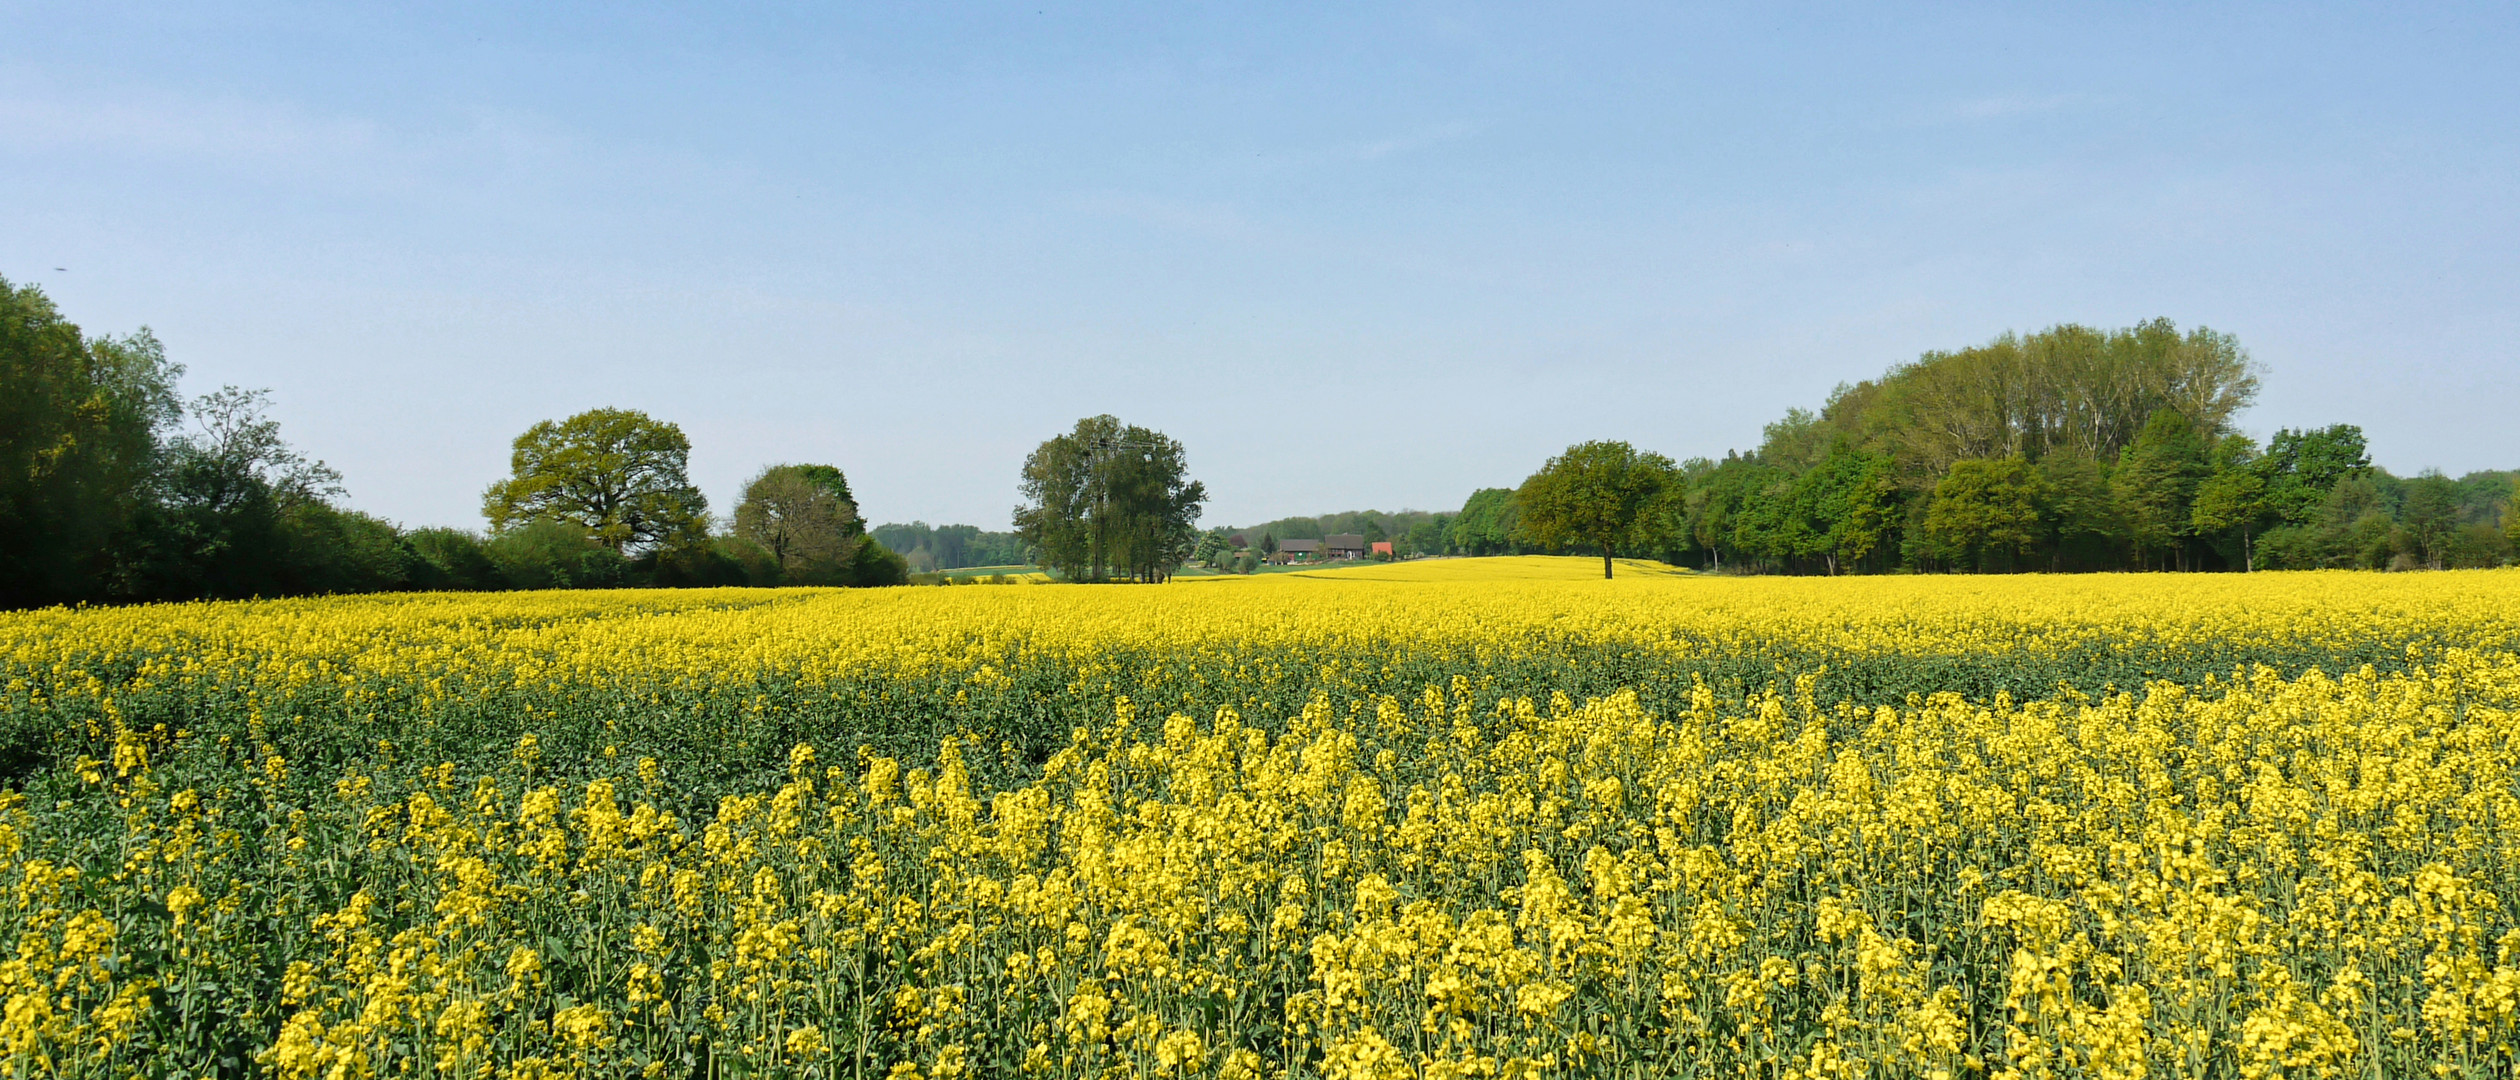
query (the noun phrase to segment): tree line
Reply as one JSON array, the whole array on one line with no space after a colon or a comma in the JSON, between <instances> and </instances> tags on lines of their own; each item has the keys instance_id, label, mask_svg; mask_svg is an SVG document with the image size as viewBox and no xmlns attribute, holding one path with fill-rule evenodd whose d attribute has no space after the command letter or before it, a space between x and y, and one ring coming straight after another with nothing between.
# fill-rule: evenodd
<instances>
[{"instance_id":1,"label":"tree line","mask_svg":"<svg viewBox=\"0 0 2520 1080\"><path fill-rule=\"evenodd\" d=\"M2403 479L2371 464L2363 431L2351 424L2279 430L2263 444L2233 427L2258 390L2258 370L2231 336L2157 320L2109 332L2069 324L1897 365L1877 379L1839 387L1817 413L1797 408L1765 429L1758 449L1678 462L1619 443L1584 443L1551 460L1518 487L1479 490L1451 520L1445 554L1577 549L1610 554L1649 555L1700 568L1780 573L2453 568L2510 565L2520 542L2520 472L2484 471L2453 479L2433 471Z\"/></svg>"},{"instance_id":2,"label":"tree line","mask_svg":"<svg viewBox=\"0 0 2520 1080\"><path fill-rule=\"evenodd\" d=\"M913 574L979 567L1030 565L1034 559L1031 547L1020 535L1010 531L991 531L967 524L930 525L922 521L875 525L868 534L889 549L901 554Z\"/></svg>"},{"instance_id":3,"label":"tree line","mask_svg":"<svg viewBox=\"0 0 2520 1080\"><path fill-rule=\"evenodd\" d=\"M716 519L687 476L689 442L676 426L629 410L599 409L535 425L514 441L510 474L484 492L485 533L444 527L411 529L342 506L342 476L291 447L268 414L268 393L229 387L186 401L174 387L183 370L145 329L122 337L85 334L36 288L0 280L0 607L385 591L794 584L877 585L906 581L906 563L866 532L844 475L832 465L774 465L753 476L733 514Z\"/></svg>"},{"instance_id":4,"label":"tree line","mask_svg":"<svg viewBox=\"0 0 2520 1080\"><path fill-rule=\"evenodd\" d=\"M2112 331L2067 324L1959 350L1931 352L1864 382L1839 386L1817 412L1797 408L1766 428L1756 449L1678 461L1613 441L1572 446L1516 486L1478 489L1453 513L1361 511L1210 529L1193 544L1192 557L1211 566L1249 572L1283 541L1350 533L1393 545L1392 557L1580 552L1645 556L1705 569L1768 573L2457 568L2510 565L2520 548L2520 472L2398 477L2371 463L2363 431L2353 424L2279 430L2263 444L2236 429L2233 418L2256 400L2260 371L2232 336L2156 320Z\"/></svg>"},{"instance_id":5,"label":"tree line","mask_svg":"<svg viewBox=\"0 0 2520 1080\"><path fill-rule=\"evenodd\" d=\"M2360 428L2281 429L2261 445L2232 423L2258 392L2258 369L2231 336L2157 320L2109 332L2069 324L1905 362L1766 426L1757 449L1678 461L1613 441L1572 446L1515 487L1481 488L1452 513L1362 511L1199 531L1205 486L1189 478L1183 445L1160 432L1097 415L1044 442L1023 462L1011 531L915 522L867 528L842 470L827 464L772 464L752 477L732 514L716 517L687 475L689 442L677 426L631 410L601 408L534 425L513 442L510 474L484 491L485 531L403 527L340 505L341 475L284 441L263 392L230 387L186 401L173 388L182 370L145 329L122 337L85 335L37 289L0 281L0 606L438 589L903 583L911 572L1036 562L1069 581L1163 581L1189 560L1248 571L1281 541L1355 533L1401 557L1566 551L1649 556L1708 569L1779 573L2452 568L2510 564L2520 546L2520 473L2398 476L2372 465Z\"/></svg>"}]
</instances>

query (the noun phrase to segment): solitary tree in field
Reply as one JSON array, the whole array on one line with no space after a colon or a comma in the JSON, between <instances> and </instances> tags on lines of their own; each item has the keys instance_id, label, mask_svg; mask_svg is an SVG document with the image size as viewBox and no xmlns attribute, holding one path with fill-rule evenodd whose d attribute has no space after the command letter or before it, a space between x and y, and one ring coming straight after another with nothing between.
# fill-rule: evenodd
<instances>
[{"instance_id":1,"label":"solitary tree in field","mask_svg":"<svg viewBox=\"0 0 2520 1080\"><path fill-rule=\"evenodd\" d=\"M1041 560L1076 580L1101 580L1115 572L1140 581L1161 581L1191 556L1198 534L1194 526L1206 497L1204 485L1188 478L1182 444L1162 434L1103 415L1080 420L1072 431L1045 441L1027 458L1021 476L1021 490L1028 501L1014 512L1017 535L1040 551Z\"/></svg>"},{"instance_id":2,"label":"solitary tree in field","mask_svg":"<svg viewBox=\"0 0 2520 1080\"><path fill-rule=\"evenodd\" d=\"M495 533L544 517L575 523L615 551L646 550L702 531L707 502L687 477L689 442L676 426L632 410L605 408L581 413L559 422L540 421L514 440L511 477L494 484L484 494L484 511Z\"/></svg>"},{"instance_id":3,"label":"solitary tree in field","mask_svg":"<svg viewBox=\"0 0 2520 1080\"><path fill-rule=\"evenodd\" d=\"M1674 484L1675 465L1664 455L1636 450L1625 442L1597 441L1573 446L1525 480L1515 496L1522 530L1543 546L1554 548L1577 542L1597 547L1603 555L1605 579L1613 576L1615 553L1651 544L1660 515L1655 512Z\"/></svg>"}]
</instances>

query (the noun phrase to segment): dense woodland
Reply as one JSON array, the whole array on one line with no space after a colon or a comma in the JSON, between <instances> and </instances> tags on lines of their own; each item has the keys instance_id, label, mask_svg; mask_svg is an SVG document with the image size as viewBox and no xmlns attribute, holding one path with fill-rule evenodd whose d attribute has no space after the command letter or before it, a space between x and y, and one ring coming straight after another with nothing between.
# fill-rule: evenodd
<instances>
[{"instance_id":1,"label":"dense woodland","mask_svg":"<svg viewBox=\"0 0 2520 1080\"><path fill-rule=\"evenodd\" d=\"M1953 352L1932 352L1872 380L1838 387L1817 412L1797 408L1766 428L1758 448L1671 465L1620 553L1650 555L1699 568L1768 573L2452 568L2509 565L2520 542L2520 472L2398 477L2372 465L2362 431L2352 424L2278 431L2261 444L2232 423L2258 392L2258 371L2232 337L2159 320L2109 332L2069 324ZM1581 542L1552 544L1524 518L1535 477L1520 487L1480 489L1454 514L1362 512L1215 531L1221 545L1357 531L1393 541L1397 557L1598 550Z\"/></svg>"},{"instance_id":2,"label":"dense woodland","mask_svg":"<svg viewBox=\"0 0 2520 1080\"><path fill-rule=\"evenodd\" d=\"M1452 513L1358 511L1195 530L1204 489L1188 478L1179 442L1099 416L1041 445L1020 474L1027 501L1010 532L917 522L866 527L841 470L821 464L765 466L732 514L716 518L683 473L690 445L671 423L607 408L537 425L516 440L511 473L484 492L485 529L408 528L341 506L341 476L284 441L261 392L230 387L186 401L173 389L181 370L146 330L119 337L85 335L37 289L0 282L0 606L438 589L902 583L914 572L1041 562L1071 580L1160 580L1186 561L1248 571L1280 541L1352 534L1393 544L1395 557L1599 550L1578 535L1525 519L1546 470L1516 488L1483 488ZM2372 465L2362 432L2351 424L2277 431L2261 444L2233 424L2257 393L2259 372L2233 338L2160 320L2109 332L2069 324L1905 362L1768 425L1758 448L1655 465L1651 499L1621 536L1618 551L1731 572L1828 573L2355 568L2394 570L2509 565L2520 545L2520 473L2396 476Z\"/></svg>"},{"instance_id":3,"label":"dense woodland","mask_svg":"<svg viewBox=\"0 0 2520 1080\"><path fill-rule=\"evenodd\" d=\"M2276 431L2264 444L2237 430L2232 419L2256 397L2258 373L2236 341L2204 328L2181 333L2166 319L2112 332L2067 325L1952 352L1930 353L1872 380L1840 386L1817 412L1796 409L1768 427L1757 449L1679 463L1638 535L1635 550L1697 567L1757 572L2200 570L2483 567L2509 564L2520 539L2520 474L2502 471L2398 477L2372 465L2362 431L2352 424ZM1433 545L1411 544L1418 553L1481 554L1542 549L1521 520L1522 488L1475 492Z\"/></svg>"},{"instance_id":4,"label":"dense woodland","mask_svg":"<svg viewBox=\"0 0 2520 1080\"><path fill-rule=\"evenodd\" d=\"M2401 479L2371 465L2361 429L2345 424L2305 430L2279 429L2263 444L2236 429L2232 419L2256 397L2259 373L2233 339L2202 328L2182 334L2166 319L2108 333L2070 324L1950 353L1931 353L1866 382L1840 387L1817 413L1796 410L1768 428L1757 451L1686 462L1668 515L1670 553L1694 563L1799 572L1914 570L2226 570L2339 567L2375 569L2498 565L2511 560L2513 473L2482 471L2456 480L2432 473Z\"/></svg>"}]
</instances>

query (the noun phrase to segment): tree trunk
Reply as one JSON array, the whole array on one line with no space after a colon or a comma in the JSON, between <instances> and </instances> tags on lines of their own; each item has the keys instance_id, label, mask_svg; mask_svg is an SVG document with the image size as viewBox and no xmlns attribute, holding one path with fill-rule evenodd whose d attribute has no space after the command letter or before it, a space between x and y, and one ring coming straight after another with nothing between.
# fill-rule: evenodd
<instances>
[{"instance_id":1,"label":"tree trunk","mask_svg":"<svg viewBox=\"0 0 2520 1080\"><path fill-rule=\"evenodd\" d=\"M1611 546L1605 545L1603 558L1604 562L1604 579L1611 579L1613 575L1613 554Z\"/></svg>"}]
</instances>

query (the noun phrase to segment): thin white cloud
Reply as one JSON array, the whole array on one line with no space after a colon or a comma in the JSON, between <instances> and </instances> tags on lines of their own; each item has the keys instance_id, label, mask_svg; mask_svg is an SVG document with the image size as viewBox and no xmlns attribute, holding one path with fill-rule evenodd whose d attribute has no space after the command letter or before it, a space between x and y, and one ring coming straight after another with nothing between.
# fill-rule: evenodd
<instances>
[{"instance_id":1,"label":"thin white cloud","mask_svg":"<svg viewBox=\"0 0 2520 1080\"><path fill-rule=\"evenodd\" d=\"M1916 112L1908 118L1910 123L1922 125L1973 123L2052 113L2099 104L2104 99L2091 94L2064 94L2044 95L2006 94L1947 102Z\"/></svg>"},{"instance_id":2,"label":"thin white cloud","mask_svg":"<svg viewBox=\"0 0 2520 1080\"><path fill-rule=\"evenodd\" d=\"M109 96L65 95L21 84L0 86L0 139L23 152L33 148L173 163L242 175L402 188L421 176L450 173L477 175L482 168L543 167L579 154L585 148L527 115L485 114L433 130L397 128L365 117L324 112L294 103L245 98L188 96L147 89L124 90Z\"/></svg>"},{"instance_id":3,"label":"thin white cloud","mask_svg":"<svg viewBox=\"0 0 2520 1080\"><path fill-rule=\"evenodd\" d=\"M1194 202L1177 199L1121 194L1100 194L1081 199L1078 207L1086 212L1129 220L1217 240L1249 244L1276 244L1281 238L1277 233L1260 225L1239 210L1220 204Z\"/></svg>"},{"instance_id":4,"label":"thin white cloud","mask_svg":"<svg viewBox=\"0 0 2520 1080\"><path fill-rule=\"evenodd\" d=\"M1360 143L1349 148L1348 155L1359 160L1377 160L1406 154L1471 137L1479 131L1477 125L1464 121L1450 121L1403 135Z\"/></svg>"},{"instance_id":5,"label":"thin white cloud","mask_svg":"<svg viewBox=\"0 0 2520 1080\"><path fill-rule=\"evenodd\" d=\"M372 157L385 145L375 125L361 120L313 116L295 108L254 101L130 93L113 99L84 100L20 92L0 95L0 137L20 144L92 149L121 154L255 162Z\"/></svg>"},{"instance_id":6,"label":"thin white cloud","mask_svg":"<svg viewBox=\"0 0 2520 1080\"><path fill-rule=\"evenodd\" d=\"M1464 120L1453 120L1383 137L1341 142L1328 142L1264 150L1253 156L1267 160L1268 167L1287 168L1343 167L1362 162L1375 162L1404 157L1439 146L1475 137L1483 130L1482 125Z\"/></svg>"}]
</instances>

